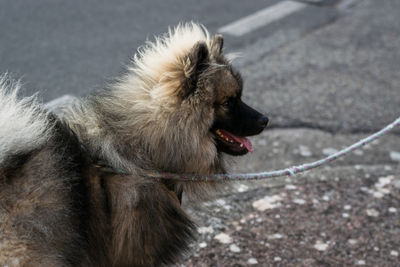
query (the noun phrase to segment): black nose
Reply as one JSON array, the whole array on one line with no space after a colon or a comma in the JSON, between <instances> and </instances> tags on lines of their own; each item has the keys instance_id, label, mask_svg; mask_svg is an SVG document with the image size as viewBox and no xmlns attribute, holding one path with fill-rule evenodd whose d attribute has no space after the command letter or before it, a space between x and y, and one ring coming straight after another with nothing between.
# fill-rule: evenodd
<instances>
[{"instance_id":1,"label":"black nose","mask_svg":"<svg viewBox=\"0 0 400 267\"><path fill-rule=\"evenodd\" d=\"M262 128L264 129L267 125L269 121L269 119L265 116L261 116L258 120L258 125Z\"/></svg>"}]
</instances>

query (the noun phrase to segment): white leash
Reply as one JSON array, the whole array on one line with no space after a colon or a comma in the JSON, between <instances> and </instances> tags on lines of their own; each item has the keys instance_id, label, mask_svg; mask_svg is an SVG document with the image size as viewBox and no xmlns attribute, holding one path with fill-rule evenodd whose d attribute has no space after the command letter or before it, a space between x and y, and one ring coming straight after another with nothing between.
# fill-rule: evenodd
<instances>
[{"instance_id":1,"label":"white leash","mask_svg":"<svg viewBox=\"0 0 400 267\"><path fill-rule=\"evenodd\" d=\"M152 172L146 172L146 175L154 178L169 179L188 181L204 181L249 180L256 180L273 178L283 176L294 176L295 174L305 172L331 162L352 152L368 144L394 129L396 126L400 126L400 117L379 131L335 153L317 161L287 168L280 170L268 172L235 174L221 174L207 175L185 174L164 173Z\"/></svg>"}]
</instances>

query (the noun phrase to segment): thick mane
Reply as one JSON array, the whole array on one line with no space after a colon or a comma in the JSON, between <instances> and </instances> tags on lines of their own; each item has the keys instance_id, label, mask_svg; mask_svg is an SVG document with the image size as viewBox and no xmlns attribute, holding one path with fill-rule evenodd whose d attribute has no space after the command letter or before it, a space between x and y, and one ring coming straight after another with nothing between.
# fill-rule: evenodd
<instances>
[{"instance_id":1,"label":"thick mane","mask_svg":"<svg viewBox=\"0 0 400 267\"><path fill-rule=\"evenodd\" d=\"M123 91L127 90L131 93L138 95L144 94L154 99L162 100L166 97L177 95L191 71L192 62L186 57L195 44L199 42L203 42L210 48L212 44L208 31L201 25L194 23L185 23L169 29L168 33L155 38L154 42L148 41L145 46L141 47L134 56L131 63L128 67L128 73L115 88Z\"/></svg>"},{"instance_id":2,"label":"thick mane","mask_svg":"<svg viewBox=\"0 0 400 267\"><path fill-rule=\"evenodd\" d=\"M211 172L220 171L221 162L210 129L213 122L214 87L209 85L215 72L220 68L216 63L216 57L221 55L221 39L211 39L207 30L200 25L193 23L186 23L169 30L169 32L140 48L134 57L125 74L107 88L93 94L77 108L73 108L67 115L66 121L94 156L104 160L115 167L135 172L138 168L157 169L180 172ZM202 73L201 89L198 88L197 80ZM195 92L196 96L185 97ZM201 158L201 164L197 163Z\"/></svg>"}]
</instances>

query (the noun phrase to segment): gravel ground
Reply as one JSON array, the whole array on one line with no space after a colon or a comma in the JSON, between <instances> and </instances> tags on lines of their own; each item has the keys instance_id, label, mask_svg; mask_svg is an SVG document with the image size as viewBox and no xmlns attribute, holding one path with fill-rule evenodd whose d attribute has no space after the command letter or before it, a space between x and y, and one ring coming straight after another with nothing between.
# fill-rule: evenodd
<instances>
[{"instance_id":1,"label":"gravel ground","mask_svg":"<svg viewBox=\"0 0 400 267\"><path fill-rule=\"evenodd\" d=\"M356 266L400 266L400 260L400 178L400 136L389 134L356 152L329 165L294 177L284 177L276 179L236 183L229 189L216 195L216 199L207 201L201 204L184 199L183 204L198 225L198 238L185 258L178 266ZM301 128L303 129L273 129L251 139L256 153L237 159L233 172L261 171L279 169L319 159L365 137L367 134L332 134L320 130Z\"/></svg>"},{"instance_id":2,"label":"gravel ground","mask_svg":"<svg viewBox=\"0 0 400 267\"><path fill-rule=\"evenodd\" d=\"M356 177L349 179L335 179L327 181L300 185L287 184L284 188L263 188L233 195L205 203L205 207L192 211L192 216L205 223L198 229L199 237L187 259L180 264L184 266L246 266L250 265L269 266L355 266L359 265L374 266L399 266L400 240L400 193L400 176L385 176L381 177Z\"/></svg>"}]
</instances>

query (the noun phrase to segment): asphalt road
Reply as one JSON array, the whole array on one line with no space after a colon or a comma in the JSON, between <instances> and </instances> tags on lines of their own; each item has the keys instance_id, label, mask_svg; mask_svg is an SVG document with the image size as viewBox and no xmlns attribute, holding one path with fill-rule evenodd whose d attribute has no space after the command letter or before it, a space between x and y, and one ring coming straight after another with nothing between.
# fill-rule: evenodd
<instances>
[{"instance_id":1,"label":"asphalt road","mask_svg":"<svg viewBox=\"0 0 400 267\"><path fill-rule=\"evenodd\" d=\"M83 95L95 87L100 86L109 79L114 77L123 70L123 66L133 54L138 46L142 45L146 40L164 32L171 26L183 21L196 21L202 23L212 32L216 32L218 28L237 19L279 2L279 0L267 0L237 1L224 0L190 1L176 0L169 1L119 0L114 1L100 0L70 1L52 0L37 0L33 1L13 0L0 0L0 73L9 72L16 78L22 78L25 85L25 94L29 95L39 91L45 101L53 99L65 94ZM250 38L246 36L242 38L235 38L235 43L238 48Z\"/></svg>"},{"instance_id":2,"label":"asphalt road","mask_svg":"<svg viewBox=\"0 0 400 267\"><path fill-rule=\"evenodd\" d=\"M304 127L324 130L333 133L369 133L377 131L400 116L400 73L399 69L400 51L397 46L400 42L400 1L394 0L375 1L371 0L360 0L350 13L325 26L308 33L278 49L243 69L247 91L243 94L260 109L264 109L270 116L270 126L281 128L295 128Z\"/></svg>"},{"instance_id":3,"label":"asphalt road","mask_svg":"<svg viewBox=\"0 0 400 267\"><path fill-rule=\"evenodd\" d=\"M196 21L205 25L212 33L219 32L225 26L249 16L254 16L242 29L256 28L242 35L225 33L226 48L231 51L243 51L243 57L236 62L245 79L245 99L271 117L271 127L306 127L322 129L332 132L371 132L379 129L396 118L399 113L399 73L397 69L400 55L396 46L400 29L398 17L399 1L323 0L318 1L310 0L293 1L275 0L231 1L226 0L208 1L138 1L122 0L112 1L98 0L76 1L42 0L29 1L13 0L0 0L0 73L9 72L16 78L22 78L26 96L38 92L45 102L67 94L83 96L93 89L102 86L123 71L126 64L139 46L155 35L163 33L171 26L183 21ZM347 12L343 6L350 6L356 2L355 12ZM320 2L324 5L301 4L300 2L313 3ZM269 17L253 15L270 12ZM297 9L296 13L286 13L291 9Z\"/></svg>"}]
</instances>

